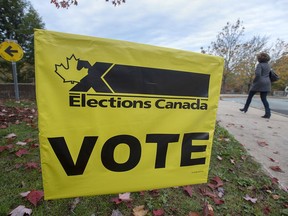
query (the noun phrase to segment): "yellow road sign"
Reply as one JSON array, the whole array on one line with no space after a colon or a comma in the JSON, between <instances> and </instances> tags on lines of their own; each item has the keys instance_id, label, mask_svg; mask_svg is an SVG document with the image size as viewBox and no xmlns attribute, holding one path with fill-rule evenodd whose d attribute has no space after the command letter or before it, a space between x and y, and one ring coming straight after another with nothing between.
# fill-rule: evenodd
<instances>
[{"instance_id":1,"label":"yellow road sign","mask_svg":"<svg viewBox=\"0 0 288 216\"><path fill-rule=\"evenodd\" d=\"M20 45L17 43L13 41L5 41L0 44L0 54L2 58L8 61L12 62L16 62L22 59L23 55L23 51Z\"/></svg>"}]
</instances>

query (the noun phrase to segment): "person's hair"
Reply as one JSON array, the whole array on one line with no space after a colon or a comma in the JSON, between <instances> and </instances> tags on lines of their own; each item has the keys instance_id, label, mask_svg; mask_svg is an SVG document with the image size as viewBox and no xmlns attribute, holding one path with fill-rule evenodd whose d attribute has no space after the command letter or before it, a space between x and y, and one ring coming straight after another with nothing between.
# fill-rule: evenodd
<instances>
[{"instance_id":1,"label":"person's hair","mask_svg":"<svg viewBox=\"0 0 288 216\"><path fill-rule=\"evenodd\" d=\"M258 54L257 55L257 59L259 63L266 63L270 61L270 56L266 53L262 52Z\"/></svg>"}]
</instances>

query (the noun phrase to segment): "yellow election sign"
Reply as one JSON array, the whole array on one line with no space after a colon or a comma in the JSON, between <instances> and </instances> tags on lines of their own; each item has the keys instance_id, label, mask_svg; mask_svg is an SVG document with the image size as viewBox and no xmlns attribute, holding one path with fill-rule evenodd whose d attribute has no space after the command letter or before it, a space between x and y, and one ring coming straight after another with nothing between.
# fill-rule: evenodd
<instances>
[{"instance_id":1,"label":"yellow election sign","mask_svg":"<svg viewBox=\"0 0 288 216\"><path fill-rule=\"evenodd\" d=\"M17 43L11 40L12 41L8 40L3 42L0 44L0 54L2 58L8 61L12 62L16 62L22 59L23 55L23 51L20 45Z\"/></svg>"},{"instance_id":2,"label":"yellow election sign","mask_svg":"<svg viewBox=\"0 0 288 216\"><path fill-rule=\"evenodd\" d=\"M39 132L42 170L45 199L51 199L137 191L184 185L206 183L208 174L223 68L223 59L219 57L179 50L115 40L68 34L43 30L35 30L36 85L37 101L39 116Z\"/></svg>"}]
</instances>

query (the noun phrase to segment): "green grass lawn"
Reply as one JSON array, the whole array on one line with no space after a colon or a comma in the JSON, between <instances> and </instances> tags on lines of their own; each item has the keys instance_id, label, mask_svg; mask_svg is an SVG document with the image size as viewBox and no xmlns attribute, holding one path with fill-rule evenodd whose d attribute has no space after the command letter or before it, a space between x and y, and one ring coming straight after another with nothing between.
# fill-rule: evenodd
<instances>
[{"instance_id":1,"label":"green grass lawn","mask_svg":"<svg viewBox=\"0 0 288 216\"><path fill-rule=\"evenodd\" d=\"M169 215L182 216L195 215L257 215L273 215L277 216L288 215L288 193L278 188L277 179L273 180L262 171L261 166L250 157L240 143L236 140L224 129L217 125L214 138L209 175L208 184L194 185L183 187L177 187L148 191L134 192L130 194L131 201L116 203L112 198L117 198L118 194L107 195L45 201L43 199L35 206L19 194L24 192L35 190L43 190L41 174L38 139L37 118L35 103L27 101L17 104L10 101L0 104L0 127L0 146L2 150L0 154L0 215L7 215L20 204L33 211L33 215L54 216L78 215L83 216L99 216L122 215L126 216L133 215L146 215L133 213L135 207L143 205L148 215ZM9 106L16 106L14 115L9 116L9 123L3 116L10 110ZM17 136L13 138L7 138L6 136L13 133ZM24 148L27 153L17 157ZM26 145L18 145L23 141ZM10 147L3 150L4 145Z\"/></svg>"}]
</instances>

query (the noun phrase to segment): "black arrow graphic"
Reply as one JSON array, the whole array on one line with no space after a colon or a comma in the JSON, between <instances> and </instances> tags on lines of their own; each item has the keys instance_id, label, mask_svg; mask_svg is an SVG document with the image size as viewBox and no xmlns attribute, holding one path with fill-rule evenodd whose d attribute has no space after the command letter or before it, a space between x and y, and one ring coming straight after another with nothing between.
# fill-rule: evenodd
<instances>
[{"instance_id":1,"label":"black arrow graphic","mask_svg":"<svg viewBox=\"0 0 288 216\"><path fill-rule=\"evenodd\" d=\"M18 50L12 50L12 46L10 46L6 48L5 51L6 53L12 57L14 56L13 53L18 53Z\"/></svg>"},{"instance_id":2,"label":"black arrow graphic","mask_svg":"<svg viewBox=\"0 0 288 216\"><path fill-rule=\"evenodd\" d=\"M155 68L150 68L133 66L123 65L118 65L116 64L105 76L104 78L113 90L114 92L119 93L151 94L161 95L178 96L208 97L209 84L210 80L210 75L197 73L163 69Z\"/></svg>"},{"instance_id":3,"label":"black arrow graphic","mask_svg":"<svg viewBox=\"0 0 288 216\"><path fill-rule=\"evenodd\" d=\"M91 87L97 92L113 93L112 92L104 81L104 79L115 93L148 94L179 96L208 97L209 84L210 80L210 75L197 73L171 70L156 68L150 68L115 64L103 78L103 74L113 65L110 63L96 62L93 66L87 61L79 60L77 69L88 68L88 75L87 75L69 91L78 91L87 92Z\"/></svg>"}]
</instances>

